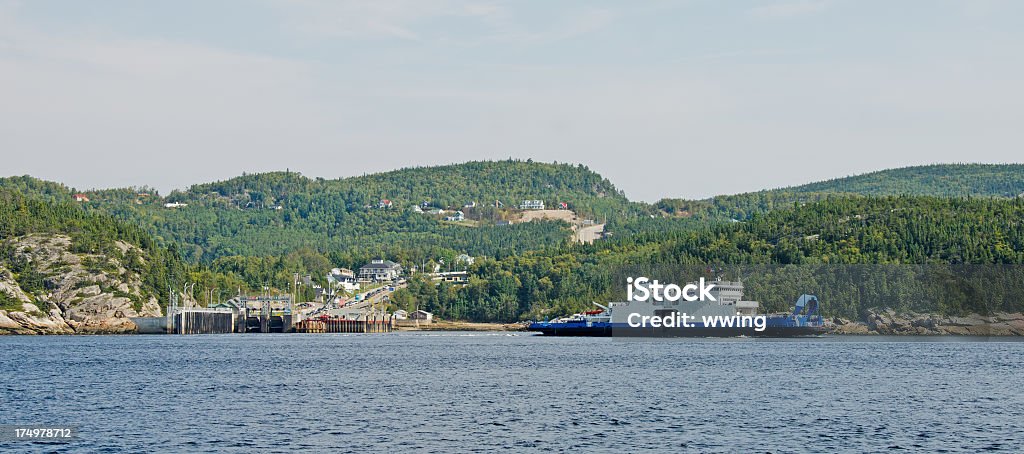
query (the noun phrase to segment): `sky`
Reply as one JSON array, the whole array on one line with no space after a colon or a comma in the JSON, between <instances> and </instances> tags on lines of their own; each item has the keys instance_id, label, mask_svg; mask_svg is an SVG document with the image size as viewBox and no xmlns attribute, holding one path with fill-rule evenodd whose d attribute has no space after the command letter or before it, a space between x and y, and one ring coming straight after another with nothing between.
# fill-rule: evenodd
<instances>
[{"instance_id":1,"label":"sky","mask_svg":"<svg viewBox=\"0 0 1024 454\"><path fill-rule=\"evenodd\" d=\"M413 166L512 158L585 164L611 180L633 200L653 201L665 197L697 198L792 185L900 166L952 162L1021 162L1024 115L1024 2L1011 0L935 1L808 0L754 1L684 1L238 0L114 1L0 0L0 175L30 175L82 189L148 185L164 192L248 173L288 169L312 177L337 178Z\"/></svg>"}]
</instances>

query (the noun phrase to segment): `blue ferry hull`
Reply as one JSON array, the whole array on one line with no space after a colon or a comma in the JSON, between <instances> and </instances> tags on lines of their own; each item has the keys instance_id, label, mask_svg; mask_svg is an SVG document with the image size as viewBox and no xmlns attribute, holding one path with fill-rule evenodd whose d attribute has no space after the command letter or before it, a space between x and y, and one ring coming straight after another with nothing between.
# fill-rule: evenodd
<instances>
[{"instance_id":1,"label":"blue ferry hull","mask_svg":"<svg viewBox=\"0 0 1024 454\"><path fill-rule=\"evenodd\" d=\"M595 323L589 326L584 323L555 323L537 322L528 326L527 330L550 336L623 337L739 337L743 336L752 337L795 337L820 335L825 333L825 328L819 325L792 326L766 326L764 330L758 331L752 327L706 327L702 326L686 327L631 327L625 324Z\"/></svg>"}]
</instances>

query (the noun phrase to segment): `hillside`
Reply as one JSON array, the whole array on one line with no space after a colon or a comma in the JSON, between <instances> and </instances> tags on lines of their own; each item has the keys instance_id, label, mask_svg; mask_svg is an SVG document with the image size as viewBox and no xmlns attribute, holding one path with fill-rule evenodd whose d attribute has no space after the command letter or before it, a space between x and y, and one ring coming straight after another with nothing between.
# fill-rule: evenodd
<instances>
[{"instance_id":1,"label":"hillside","mask_svg":"<svg viewBox=\"0 0 1024 454\"><path fill-rule=\"evenodd\" d=\"M353 267L373 256L382 255L418 262L461 253L476 255L499 256L563 244L570 239L569 225L559 222L535 222L503 226L501 221L518 218L516 207L524 200L543 200L549 207L565 202L569 208L585 216L620 216L626 212L645 210L640 204L632 204L607 180L583 166L508 160L495 162L472 162L447 166L414 168L334 180L308 178L293 172L277 172L242 176L224 181L197 185L162 199L149 189L86 191L91 201L81 204L88 209L147 227L152 234L178 246L184 258L194 263L210 263L221 257L282 255L304 247L332 255L333 262ZM444 223L444 217L462 209L470 223ZM425 211L444 209L447 214L432 214L414 210L414 205ZM166 203L180 204L168 209Z\"/></svg>"},{"instance_id":2,"label":"hillside","mask_svg":"<svg viewBox=\"0 0 1024 454\"><path fill-rule=\"evenodd\" d=\"M806 184L777 190L783 192L806 193L842 193L879 196L892 195L913 195L947 197L1015 197L1024 194L1024 164L937 164L884 170L847 177Z\"/></svg>"},{"instance_id":3,"label":"hillside","mask_svg":"<svg viewBox=\"0 0 1024 454\"><path fill-rule=\"evenodd\" d=\"M51 202L7 190L0 190L0 333L78 333L125 332L135 329L127 317L140 316L157 316L161 314L161 294L166 295L168 282L182 282L186 273L185 266L174 252L159 247L143 230L101 215L90 214L67 202Z\"/></svg>"},{"instance_id":4,"label":"hillside","mask_svg":"<svg viewBox=\"0 0 1024 454\"><path fill-rule=\"evenodd\" d=\"M293 172L275 172L242 176L219 182L195 185L185 191L177 191L164 198L149 187L85 191L90 200L82 206L145 227L160 240L177 245L183 257L191 263L213 263L217 258L237 256L281 256L299 249L314 249L339 265L354 266L374 255L387 255L418 262L461 253L498 257L563 245L571 235L566 225L556 221L502 226L501 221L519 219L513 208L523 200L542 199L549 207L563 201L582 218L607 219L607 229L619 236L650 235L699 227L707 221L746 220L757 214L842 195L920 195L970 197L1004 197L1024 192L1024 165L931 165L888 170L798 186L699 200L664 199L652 206L630 202L608 180L583 166L509 160L411 168L342 179L309 178ZM0 185L49 199L71 198L72 189L26 177L0 179ZM414 205L428 210L464 211L469 223L445 223L443 215L414 211ZM646 215L659 212L671 220L652 220ZM165 208L164 203L178 203L177 208ZM390 207L380 208L385 199Z\"/></svg>"},{"instance_id":5,"label":"hillside","mask_svg":"<svg viewBox=\"0 0 1024 454\"><path fill-rule=\"evenodd\" d=\"M399 207L406 208L426 201L432 206L458 209L471 202L484 206L493 205L497 201L508 207L514 207L524 200L540 199L552 205L558 202L568 202L572 209L590 214L622 207L627 200L607 179L581 165L557 164L510 160L472 162L442 166L408 168L376 174L330 180L306 178L297 173L279 172L243 176L224 181L192 186L187 192L171 194L169 200L209 203L227 203L242 207L251 203L263 206L287 206L289 202L306 202L306 198L324 195L332 199L331 207L353 210L369 206L376 207L381 200L389 200Z\"/></svg>"},{"instance_id":6,"label":"hillside","mask_svg":"<svg viewBox=\"0 0 1024 454\"><path fill-rule=\"evenodd\" d=\"M795 203L813 202L837 195L884 196L908 195L946 197L987 197L1006 198L1017 197L1024 193L1024 164L937 164L884 170L858 175L789 187L732 195L724 195L705 200L664 199L654 205L668 215L687 217L694 216L710 218L725 217L736 219L748 219L754 214L790 207Z\"/></svg>"},{"instance_id":7,"label":"hillside","mask_svg":"<svg viewBox=\"0 0 1024 454\"><path fill-rule=\"evenodd\" d=\"M410 169L334 180L312 179L289 171L252 175L201 185L163 197L148 188L87 191L88 202L70 202L74 189L25 177L0 179L0 188L7 188L3 216L17 221L0 223L0 237L12 245L36 234L68 234L70 253L94 253L122 260L112 245L121 240L159 258L166 268L142 268L133 310L171 283L198 282L198 292L290 287L295 273L320 277L330 267L356 268L377 255L408 265L451 263L459 252L484 258L471 268L473 277L465 288L415 282L395 297L396 306L427 307L442 317L483 321L507 321L573 312L597 301L617 298L614 271L638 263L814 265L851 264L1022 264L1021 198L1006 198L1022 183L1021 166L950 165L898 169L844 179L699 201L665 200L653 206L630 202L607 180L582 166L504 160ZM606 217L613 238L582 246L571 244L569 225L555 220L505 225L497 221L521 217L510 205L535 197L548 203L565 202L582 216ZM871 302L836 300L828 309L831 314L857 318ZM29 298L39 302L41 289L21 286L24 273L10 264L8 282L17 282ZM985 309L960 300L935 309L949 314ZM448 222L430 209L463 209L468 222ZM789 296L768 292L765 300L782 309ZM931 193L935 195L879 196L886 191ZM502 201L506 208L494 207L494 200Z\"/></svg>"},{"instance_id":8,"label":"hillside","mask_svg":"<svg viewBox=\"0 0 1024 454\"><path fill-rule=\"evenodd\" d=\"M765 302L767 310L784 310L800 292L823 290L806 286L844 277L844 290L860 285L871 285L863 292L838 292L822 294L826 315L861 318L869 308L890 305L899 310L918 310L947 314L988 313L995 311L1018 312L1024 310L1024 298L981 296L971 289L986 288L986 281L976 279L963 286L950 281L966 264L987 265L977 269L997 272L1000 294L1024 296L1024 288L1009 288L1024 282L1024 199L967 199L903 196L899 197L839 197L755 216L748 222L699 224L690 229L653 232L555 251L540 251L478 264L472 270L476 277L466 288L442 287L414 283L394 300L400 304L418 304L445 316L483 320L512 320L565 314L589 308L590 301L621 300L620 274L638 265L667 264L677 269L682 265L701 275L707 266L754 265L751 297ZM860 282L856 273L835 270L865 270L866 264L884 264L899 272ZM936 294L933 289L948 285L955 292ZM779 266L791 266L780 273Z\"/></svg>"}]
</instances>

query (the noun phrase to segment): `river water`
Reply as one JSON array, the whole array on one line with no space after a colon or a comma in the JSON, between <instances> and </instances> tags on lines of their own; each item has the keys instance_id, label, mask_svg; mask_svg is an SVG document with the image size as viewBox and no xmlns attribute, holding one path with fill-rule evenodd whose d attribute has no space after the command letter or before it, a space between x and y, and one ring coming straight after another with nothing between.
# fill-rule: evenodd
<instances>
[{"instance_id":1,"label":"river water","mask_svg":"<svg viewBox=\"0 0 1024 454\"><path fill-rule=\"evenodd\" d=\"M710 452L860 452L896 448L927 451L966 452L989 451L1024 452L1024 343L940 338L696 339L635 340L543 337L517 333L394 333L377 335L38 336L0 336L0 424L72 425L79 435L64 444L33 444L23 441L0 441L2 451L115 452L295 452L396 451L477 452L538 450L628 452L647 450Z\"/></svg>"}]
</instances>

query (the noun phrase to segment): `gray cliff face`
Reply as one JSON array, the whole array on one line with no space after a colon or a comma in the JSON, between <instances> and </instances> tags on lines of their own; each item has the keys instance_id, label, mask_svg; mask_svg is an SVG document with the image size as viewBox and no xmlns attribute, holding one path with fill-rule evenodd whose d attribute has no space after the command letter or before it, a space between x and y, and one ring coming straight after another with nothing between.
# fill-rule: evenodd
<instances>
[{"instance_id":1,"label":"gray cliff face","mask_svg":"<svg viewBox=\"0 0 1024 454\"><path fill-rule=\"evenodd\" d=\"M909 313L899 314L891 309L870 310L863 322L854 322L843 319L834 319L832 333L837 334L921 335L955 335L978 336L1015 336L1024 335L1024 314L1016 313L997 313L990 315L973 314L959 317L930 314Z\"/></svg>"},{"instance_id":2,"label":"gray cliff face","mask_svg":"<svg viewBox=\"0 0 1024 454\"><path fill-rule=\"evenodd\" d=\"M162 315L160 306L155 297L143 297L141 278L136 272L126 269L121 258L104 255L73 252L71 240L67 235L32 234L8 240L11 259L28 264L40 277L42 283L34 288L22 288L14 272L0 264L0 291L6 294L4 310L0 310L0 334L24 334L125 333L134 332L136 327L129 317ZM135 246L121 242L115 243L123 258L128 253L139 252Z\"/></svg>"}]
</instances>

